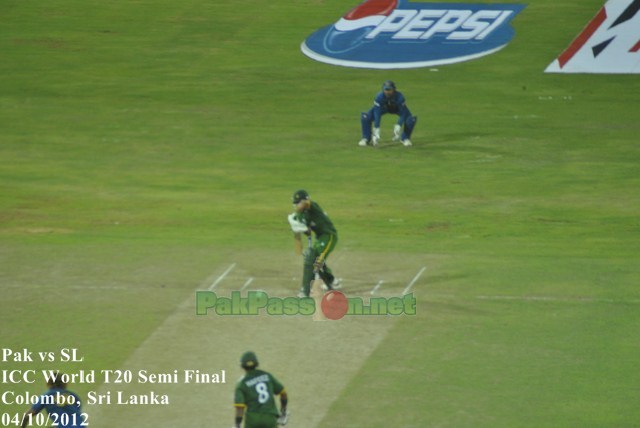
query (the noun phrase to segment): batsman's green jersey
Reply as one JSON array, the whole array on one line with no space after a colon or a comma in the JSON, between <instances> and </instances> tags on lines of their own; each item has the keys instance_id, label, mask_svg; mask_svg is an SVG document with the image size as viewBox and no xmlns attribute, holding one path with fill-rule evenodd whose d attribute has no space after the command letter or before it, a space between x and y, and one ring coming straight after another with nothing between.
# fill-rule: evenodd
<instances>
[{"instance_id":1,"label":"batsman's green jersey","mask_svg":"<svg viewBox=\"0 0 640 428\"><path fill-rule=\"evenodd\" d=\"M235 390L235 401L234 406L239 407L245 407L245 428L268 428L275 427L279 413L275 400L275 396L283 392L285 387L274 377L270 373L257 369L249 371L238 383Z\"/></svg>"},{"instance_id":2,"label":"batsman's green jersey","mask_svg":"<svg viewBox=\"0 0 640 428\"><path fill-rule=\"evenodd\" d=\"M334 278L332 271L326 263L327 258L337 245L338 237L336 229L329 217L316 202L311 201L310 207L302 212L296 214L296 219L305 224L315 233L316 237L313 246L304 253L305 257L301 289L306 296L310 295L311 282L314 278L314 263L319 263L324 264L322 269L318 272L325 283L329 285L333 282Z\"/></svg>"},{"instance_id":3,"label":"batsman's green jersey","mask_svg":"<svg viewBox=\"0 0 640 428\"><path fill-rule=\"evenodd\" d=\"M303 212L296 214L296 219L305 224L314 232L317 237L327 234L337 235L337 232L332 222L327 215L315 201L311 201L311 206Z\"/></svg>"}]
</instances>

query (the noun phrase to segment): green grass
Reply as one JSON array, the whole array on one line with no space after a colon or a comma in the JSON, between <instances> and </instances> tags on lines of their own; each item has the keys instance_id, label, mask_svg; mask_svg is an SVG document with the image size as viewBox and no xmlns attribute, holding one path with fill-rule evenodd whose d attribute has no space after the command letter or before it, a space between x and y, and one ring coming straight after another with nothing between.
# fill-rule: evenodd
<instances>
[{"instance_id":1,"label":"green grass","mask_svg":"<svg viewBox=\"0 0 640 428\"><path fill-rule=\"evenodd\" d=\"M334 67L308 60L298 49L307 34L335 20L353 6L336 0L264 3L253 0L234 2L169 1L103 2L7 0L0 7L0 124L0 213L0 346L38 350L78 347L85 353L88 368L118 368L172 315L190 310L179 305L234 260L250 275L296 276L299 262L289 266L292 245L285 218L293 191L304 187L327 210L341 232L335 256L345 275L371 282L390 274L399 292L424 264L428 271L415 286L419 316L397 320L365 361L341 361L338 348L336 363L348 365L355 373L322 418L321 426L568 426L632 426L640 424L637 381L639 342L634 337L638 327L639 229L637 80L633 76L547 75L542 72L601 7L601 1L533 1L514 21L517 36L502 52L475 61L439 68L382 72ZM419 120L411 150L399 146L359 149L359 112L367 108L381 81L393 78ZM289 391L301 417L314 397L296 395L295 388ZM304 381L303 373L284 373L290 384ZM276 329L261 337L270 344L282 337ZM240 341L226 344L232 354L241 355ZM287 358L265 344L272 361ZM383 120L383 136L391 137L390 119ZM229 401L214 404L232 417ZM235 367L236 360L214 362L218 367ZM27 368L22 364L4 363L2 369ZM83 394L93 386L75 386Z\"/></svg>"},{"instance_id":2,"label":"green grass","mask_svg":"<svg viewBox=\"0 0 640 428\"><path fill-rule=\"evenodd\" d=\"M404 320L396 325L383 344L357 375L356 379L336 402L322 426L386 426L391 418L401 421L401 426L634 426L637 422L637 412L627 389L617 387L628 383L629 367L633 366L638 343L632 338L638 326L636 305L606 304L597 302L491 301L469 299L461 301L442 300L425 304L419 320ZM409 338L406 332L416 329L417 322L428 326L419 338ZM390 415L378 423L371 415ZM367 396L365 403L352 397Z\"/></svg>"}]
</instances>

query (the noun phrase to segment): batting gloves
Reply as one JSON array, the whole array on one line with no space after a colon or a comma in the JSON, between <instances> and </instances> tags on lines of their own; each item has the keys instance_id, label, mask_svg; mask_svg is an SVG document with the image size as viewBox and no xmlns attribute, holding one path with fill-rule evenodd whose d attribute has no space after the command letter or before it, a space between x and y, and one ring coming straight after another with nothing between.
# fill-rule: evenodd
<instances>
[{"instance_id":1,"label":"batting gloves","mask_svg":"<svg viewBox=\"0 0 640 428\"><path fill-rule=\"evenodd\" d=\"M318 272L322 270L324 266L324 262L323 258L319 257L318 256L314 262L314 272Z\"/></svg>"},{"instance_id":2,"label":"batting gloves","mask_svg":"<svg viewBox=\"0 0 640 428\"><path fill-rule=\"evenodd\" d=\"M286 426L288 422L289 417L289 413L286 409L284 410L283 410L277 420L277 424L281 426Z\"/></svg>"}]
</instances>

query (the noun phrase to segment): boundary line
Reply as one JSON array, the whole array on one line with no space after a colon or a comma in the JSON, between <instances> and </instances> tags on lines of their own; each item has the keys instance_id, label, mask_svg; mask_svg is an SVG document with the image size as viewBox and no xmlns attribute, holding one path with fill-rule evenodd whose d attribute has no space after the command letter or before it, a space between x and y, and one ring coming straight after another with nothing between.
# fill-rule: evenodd
<instances>
[{"instance_id":1,"label":"boundary line","mask_svg":"<svg viewBox=\"0 0 640 428\"><path fill-rule=\"evenodd\" d=\"M417 281L424 272L426 270L426 266L424 266L417 274L413 279L407 286L404 290L402 295L406 295L410 291L412 287Z\"/></svg>"}]
</instances>

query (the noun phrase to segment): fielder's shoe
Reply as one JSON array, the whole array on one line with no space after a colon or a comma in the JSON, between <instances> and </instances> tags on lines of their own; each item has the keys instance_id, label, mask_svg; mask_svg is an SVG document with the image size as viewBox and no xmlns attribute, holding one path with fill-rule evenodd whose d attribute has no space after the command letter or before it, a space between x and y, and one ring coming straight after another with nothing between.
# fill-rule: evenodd
<instances>
[{"instance_id":1,"label":"fielder's shoe","mask_svg":"<svg viewBox=\"0 0 640 428\"><path fill-rule=\"evenodd\" d=\"M364 138L360 140L358 144L359 146L364 147L368 145L368 143L367 139L364 139Z\"/></svg>"},{"instance_id":2,"label":"fielder's shoe","mask_svg":"<svg viewBox=\"0 0 640 428\"><path fill-rule=\"evenodd\" d=\"M373 136L372 139L372 146L378 146L379 141L379 137Z\"/></svg>"},{"instance_id":3,"label":"fielder's shoe","mask_svg":"<svg viewBox=\"0 0 640 428\"><path fill-rule=\"evenodd\" d=\"M412 142L408 139L404 139L402 142L402 143L405 147L409 147L412 146Z\"/></svg>"},{"instance_id":4,"label":"fielder's shoe","mask_svg":"<svg viewBox=\"0 0 640 428\"><path fill-rule=\"evenodd\" d=\"M401 137L402 129L400 125L396 124L394 127L393 132L393 137L392 141L396 142L401 140Z\"/></svg>"}]
</instances>

